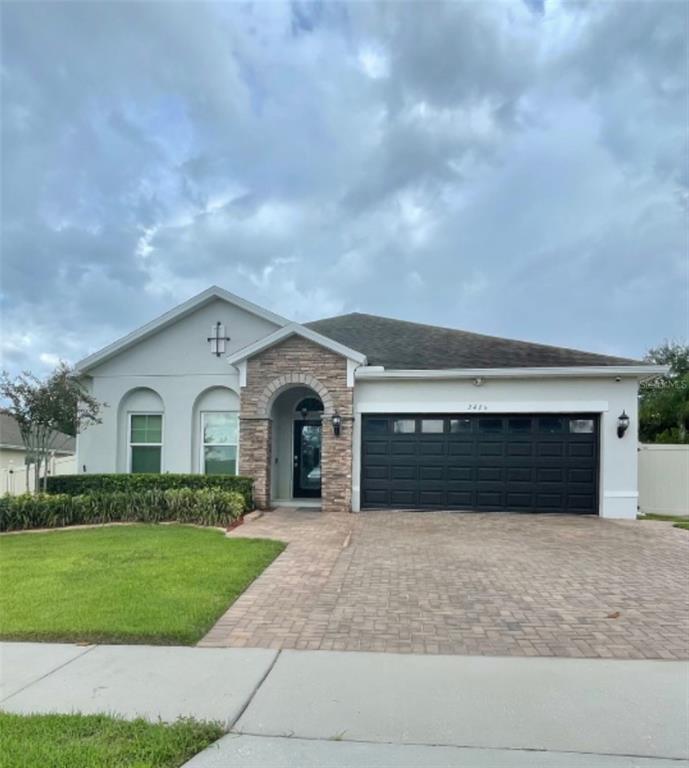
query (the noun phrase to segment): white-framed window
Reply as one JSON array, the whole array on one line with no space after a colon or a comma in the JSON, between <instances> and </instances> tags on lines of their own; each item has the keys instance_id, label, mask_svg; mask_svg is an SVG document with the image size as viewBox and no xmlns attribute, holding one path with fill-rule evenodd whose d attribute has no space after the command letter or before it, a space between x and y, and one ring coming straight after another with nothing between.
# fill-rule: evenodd
<instances>
[{"instance_id":1,"label":"white-framed window","mask_svg":"<svg viewBox=\"0 0 689 768\"><path fill-rule=\"evenodd\" d=\"M129 413L129 472L134 473L160 473L162 469L163 417L161 413Z\"/></svg>"},{"instance_id":2,"label":"white-framed window","mask_svg":"<svg viewBox=\"0 0 689 768\"><path fill-rule=\"evenodd\" d=\"M201 470L203 474L230 475L237 475L238 431L238 413L234 411L203 411L201 415Z\"/></svg>"}]
</instances>

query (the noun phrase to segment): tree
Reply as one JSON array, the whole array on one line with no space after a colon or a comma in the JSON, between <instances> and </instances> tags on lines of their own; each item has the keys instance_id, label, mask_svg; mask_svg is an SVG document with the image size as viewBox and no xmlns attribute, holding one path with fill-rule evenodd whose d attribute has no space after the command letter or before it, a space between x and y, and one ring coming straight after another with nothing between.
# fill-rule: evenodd
<instances>
[{"instance_id":1,"label":"tree","mask_svg":"<svg viewBox=\"0 0 689 768\"><path fill-rule=\"evenodd\" d=\"M678 343L666 342L660 346L649 350L644 359L649 363L671 366L668 374L642 382L640 387L639 438L641 442L654 443L689 443L689 346Z\"/></svg>"},{"instance_id":2,"label":"tree","mask_svg":"<svg viewBox=\"0 0 689 768\"><path fill-rule=\"evenodd\" d=\"M41 466L45 465L47 474L47 463L50 452L60 448L66 435L73 437L91 424L100 423L101 404L86 390L80 376L66 364L61 362L55 370L43 380L28 372L12 378L7 372L3 372L0 381L0 393L9 403L7 411L17 422L29 458L34 461L35 489L39 490Z\"/></svg>"}]
</instances>

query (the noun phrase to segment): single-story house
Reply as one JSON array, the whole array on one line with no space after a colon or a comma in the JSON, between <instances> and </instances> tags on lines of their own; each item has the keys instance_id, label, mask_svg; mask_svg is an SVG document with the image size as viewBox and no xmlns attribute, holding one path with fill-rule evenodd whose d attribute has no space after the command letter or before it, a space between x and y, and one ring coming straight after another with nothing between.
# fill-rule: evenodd
<instances>
[{"instance_id":1,"label":"single-story house","mask_svg":"<svg viewBox=\"0 0 689 768\"><path fill-rule=\"evenodd\" d=\"M31 461L18 424L14 417L5 410L0 409L0 494L25 492L29 488L33 488L33 476L29 473L28 485L26 468ZM58 432L51 437L51 449L47 470L49 474L75 472L75 465L73 461L67 461L70 457L74 457L76 446L76 442L74 437ZM42 474L46 470L42 467Z\"/></svg>"},{"instance_id":2,"label":"single-story house","mask_svg":"<svg viewBox=\"0 0 689 768\"><path fill-rule=\"evenodd\" d=\"M101 422L78 436L78 471L94 473L127 472L237 473L253 477L257 506L319 506L325 511L355 511L377 508L592 513L606 517L633 518L637 510L637 396L639 380L661 370L638 361L357 313L298 324L214 286L78 363L93 396L108 404Z\"/></svg>"}]
</instances>

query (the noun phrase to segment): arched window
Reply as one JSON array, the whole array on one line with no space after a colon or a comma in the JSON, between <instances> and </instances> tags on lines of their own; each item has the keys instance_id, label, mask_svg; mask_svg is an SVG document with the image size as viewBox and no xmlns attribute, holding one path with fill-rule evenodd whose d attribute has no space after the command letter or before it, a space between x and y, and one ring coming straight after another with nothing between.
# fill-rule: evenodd
<instances>
[{"instance_id":1,"label":"arched window","mask_svg":"<svg viewBox=\"0 0 689 768\"><path fill-rule=\"evenodd\" d=\"M125 457L123 463L127 471L133 473L159 473L163 471L163 431L164 409L163 402L159 394L150 388L140 387L129 391L121 400L119 409L120 415L120 434L124 434Z\"/></svg>"},{"instance_id":2,"label":"arched window","mask_svg":"<svg viewBox=\"0 0 689 768\"><path fill-rule=\"evenodd\" d=\"M192 471L204 474L212 474L233 475L237 473L239 426L238 422L239 402L237 394L228 388L221 386L217 386L206 390L198 396L193 407L194 433L192 449L196 455L192 458Z\"/></svg>"},{"instance_id":3,"label":"arched window","mask_svg":"<svg viewBox=\"0 0 689 768\"><path fill-rule=\"evenodd\" d=\"M307 397L300 400L297 404L295 410L296 412L301 414L305 420L309 414L315 414L322 413L324 409L321 400L316 397Z\"/></svg>"}]
</instances>

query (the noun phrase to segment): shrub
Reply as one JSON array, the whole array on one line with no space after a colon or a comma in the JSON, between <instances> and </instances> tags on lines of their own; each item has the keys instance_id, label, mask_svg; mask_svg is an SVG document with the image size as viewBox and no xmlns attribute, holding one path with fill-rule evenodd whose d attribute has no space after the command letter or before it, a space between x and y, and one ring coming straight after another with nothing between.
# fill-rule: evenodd
<instances>
[{"instance_id":1,"label":"shrub","mask_svg":"<svg viewBox=\"0 0 689 768\"><path fill-rule=\"evenodd\" d=\"M67 494L73 496L96 492L122 492L161 491L175 489L201 489L216 488L240 493L244 496L246 509L253 509L252 487L254 482L250 477L238 476L188 474L138 474L83 474L52 476L47 478L47 493L52 494Z\"/></svg>"},{"instance_id":2,"label":"shrub","mask_svg":"<svg viewBox=\"0 0 689 768\"><path fill-rule=\"evenodd\" d=\"M0 531L21 530L36 528L52 528L83 524L101 524L111 522L177 522L213 526L226 526L246 512L245 498L238 492L214 488L194 490L181 488L166 490L155 489L136 492L97 492L71 496L67 494L42 494L0 497Z\"/></svg>"}]
</instances>

